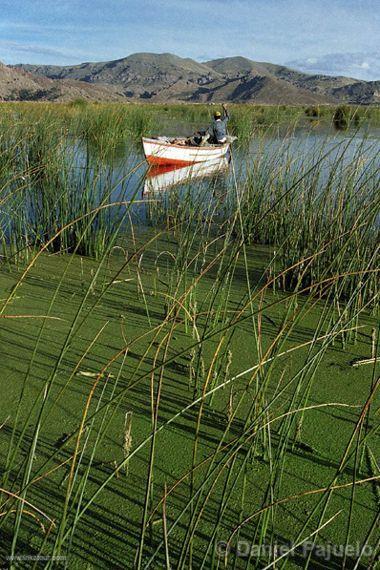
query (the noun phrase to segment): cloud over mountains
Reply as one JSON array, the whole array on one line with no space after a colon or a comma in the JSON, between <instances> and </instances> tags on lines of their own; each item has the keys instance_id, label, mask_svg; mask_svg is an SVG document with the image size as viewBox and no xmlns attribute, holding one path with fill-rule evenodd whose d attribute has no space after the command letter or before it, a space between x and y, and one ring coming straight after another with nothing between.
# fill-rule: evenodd
<instances>
[{"instance_id":1,"label":"cloud over mountains","mask_svg":"<svg viewBox=\"0 0 380 570\"><path fill-rule=\"evenodd\" d=\"M314 56L288 61L286 65L309 73L318 74L325 74L352 77L368 81L377 80L380 78L380 52L360 52L356 53L333 53L320 56Z\"/></svg>"}]
</instances>

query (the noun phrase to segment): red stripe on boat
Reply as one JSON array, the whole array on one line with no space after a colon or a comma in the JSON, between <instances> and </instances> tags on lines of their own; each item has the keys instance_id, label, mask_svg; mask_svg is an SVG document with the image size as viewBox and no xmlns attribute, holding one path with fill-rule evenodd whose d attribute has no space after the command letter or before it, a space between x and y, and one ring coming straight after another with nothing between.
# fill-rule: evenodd
<instances>
[{"instance_id":1,"label":"red stripe on boat","mask_svg":"<svg viewBox=\"0 0 380 570\"><path fill-rule=\"evenodd\" d=\"M145 157L149 163L155 165L175 165L179 167L182 167L191 165L201 161L192 160L192 161L176 159L169 158L156 156L154 155L149 155Z\"/></svg>"}]
</instances>

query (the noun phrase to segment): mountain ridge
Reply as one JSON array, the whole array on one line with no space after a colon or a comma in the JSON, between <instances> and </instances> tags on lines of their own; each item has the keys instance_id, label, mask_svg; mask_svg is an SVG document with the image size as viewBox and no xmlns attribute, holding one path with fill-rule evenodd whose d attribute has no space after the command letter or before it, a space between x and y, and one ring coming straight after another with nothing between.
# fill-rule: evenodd
<instances>
[{"instance_id":1,"label":"mountain ridge","mask_svg":"<svg viewBox=\"0 0 380 570\"><path fill-rule=\"evenodd\" d=\"M39 100L62 101L70 101L74 99L81 99L90 101L103 100L118 101L124 98L123 94L119 92L116 86L106 85L90 85L86 82L74 81L69 79L61 81L57 81L46 77L31 73L23 68L13 68L0 62L0 101L35 101Z\"/></svg>"},{"instance_id":2,"label":"mountain ridge","mask_svg":"<svg viewBox=\"0 0 380 570\"><path fill-rule=\"evenodd\" d=\"M168 53L160 54L141 52L120 59L102 62L87 62L71 66L60 66L19 64L8 68L31 73L34 78L76 82L84 90L84 84L98 87L99 92L110 90L107 96L133 101L137 100L157 102L183 101L188 102L245 102L273 104L332 104L336 103L373 104L380 103L380 81L368 82L352 78L330 76L321 74L308 74L280 65L264 62L256 62L242 56L235 56L202 62Z\"/></svg>"}]
</instances>

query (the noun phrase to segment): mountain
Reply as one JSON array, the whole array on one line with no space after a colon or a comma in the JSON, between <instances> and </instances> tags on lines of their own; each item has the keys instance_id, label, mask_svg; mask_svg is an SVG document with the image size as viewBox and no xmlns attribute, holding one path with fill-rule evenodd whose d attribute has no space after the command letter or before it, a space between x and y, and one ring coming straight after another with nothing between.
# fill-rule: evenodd
<instances>
[{"instance_id":1,"label":"mountain","mask_svg":"<svg viewBox=\"0 0 380 570\"><path fill-rule=\"evenodd\" d=\"M84 82L69 80L59 81L35 74L29 72L21 68L13 68L5 65L0 62L0 101L25 100L37 100L66 101L73 100L78 98L88 100L123 100L123 95L118 89L113 86L107 85L90 85Z\"/></svg>"},{"instance_id":2,"label":"mountain","mask_svg":"<svg viewBox=\"0 0 380 570\"><path fill-rule=\"evenodd\" d=\"M29 77L48 79L72 89L80 82L81 89L87 86L109 89L108 97L122 97L128 100L149 100L154 102L175 101L202 102L220 102L224 101L245 102L254 102L266 104L315 104L332 103L374 104L380 102L379 82L367 82L351 78L322 75L311 75L282 66L263 62L256 62L240 56L219 59L200 63L188 58L181 58L172 54L137 53L118 60L94 63L89 62L73 66L18 65L12 68L33 74ZM91 89L87 93L87 97L96 97L102 94Z\"/></svg>"},{"instance_id":3,"label":"mountain","mask_svg":"<svg viewBox=\"0 0 380 570\"><path fill-rule=\"evenodd\" d=\"M350 84L334 89L334 96L343 101L347 102L356 101L362 104L380 104L380 81L361 81L356 83Z\"/></svg>"},{"instance_id":4,"label":"mountain","mask_svg":"<svg viewBox=\"0 0 380 570\"><path fill-rule=\"evenodd\" d=\"M122 59L108 62L94 63L84 63L80 65L66 67L23 65L17 66L34 74L54 79L74 79L94 84L98 83L116 85L122 88L126 98L133 98L152 99L189 98L196 87L217 79L218 75L205 65L170 54L156 54L143 53L132 55Z\"/></svg>"}]
</instances>

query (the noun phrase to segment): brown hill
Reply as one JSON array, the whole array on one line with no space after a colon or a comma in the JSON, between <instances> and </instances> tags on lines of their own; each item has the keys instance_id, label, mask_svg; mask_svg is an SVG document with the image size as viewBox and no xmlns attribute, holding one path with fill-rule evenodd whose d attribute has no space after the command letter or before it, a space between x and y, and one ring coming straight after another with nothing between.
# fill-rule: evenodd
<instances>
[{"instance_id":1,"label":"brown hill","mask_svg":"<svg viewBox=\"0 0 380 570\"><path fill-rule=\"evenodd\" d=\"M38 75L55 79L74 79L94 84L99 82L105 84L116 85L123 90L125 96L129 98L155 99L159 98L166 99L165 91L168 91L169 98L175 98L183 99L185 95L190 95L198 85L207 83L219 76L206 66L190 59L186 59L170 54L154 54L142 53L132 55L122 59L108 62L94 63L84 63L80 65L67 67L22 65L23 69Z\"/></svg>"},{"instance_id":2,"label":"brown hill","mask_svg":"<svg viewBox=\"0 0 380 570\"><path fill-rule=\"evenodd\" d=\"M21 100L37 100L66 101L78 98L89 100L119 100L123 99L123 95L116 87L108 85L91 85L85 82L74 81L72 80L59 81L33 74L23 69L12 68L5 65L0 62L0 100L4 101Z\"/></svg>"},{"instance_id":3,"label":"brown hill","mask_svg":"<svg viewBox=\"0 0 380 570\"><path fill-rule=\"evenodd\" d=\"M334 89L334 96L340 100L343 100L349 103L352 102L356 102L360 104L380 104L380 81L372 81L368 82L359 82L352 84L350 84Z\"/></svg>"},{"instance_id":4,"label":"brown hill","mask_svg":"<svg viewBox=\"0 0 380 570\"><path fill-rule=\"evenodd\" d=\"M41 77L62 82L73 81L80 82L82 88L83 84L113 88L108 94L117 98L121 96L129 100L172 101L240 101L273 104L315 104L347 102L361 104L375 103L379 101L377 82L366 82L351 78L322 75L310 75L278 65L262 62L255 62L240 56L214 60L203 63L169 54L138 53L115 61L92 63L85 63L74 66L42 66L24 65L16 66ZM101 96L102 92L96 93L92 90L87 92L87 97Z\"/></svg>"}]
</instances>

